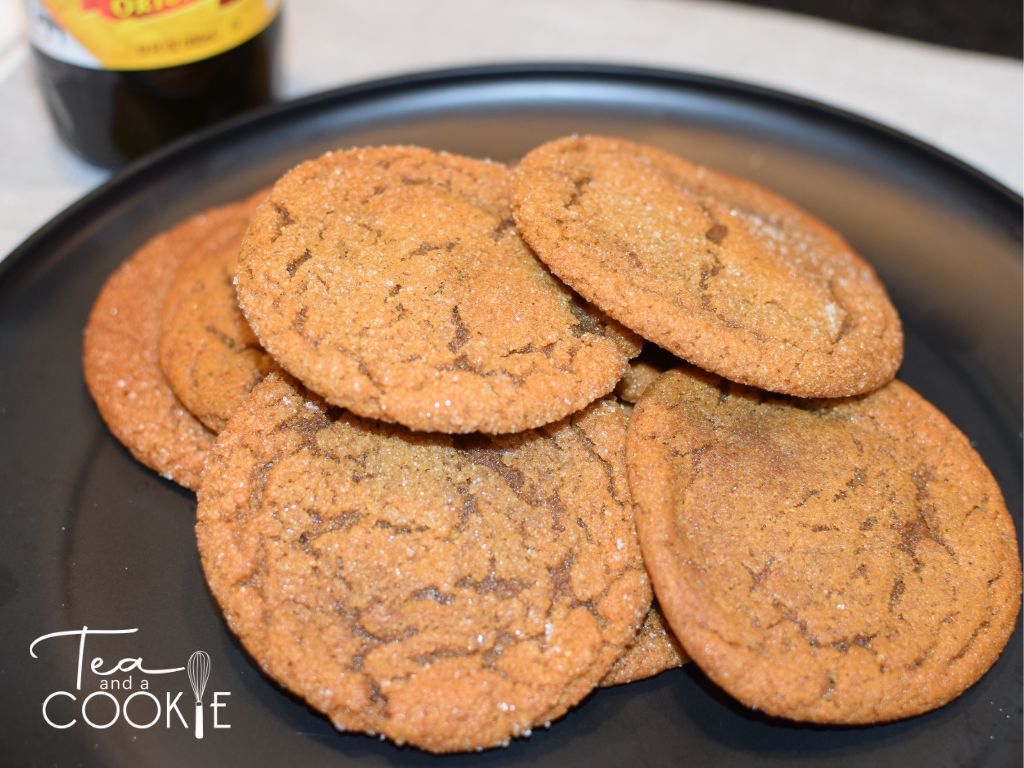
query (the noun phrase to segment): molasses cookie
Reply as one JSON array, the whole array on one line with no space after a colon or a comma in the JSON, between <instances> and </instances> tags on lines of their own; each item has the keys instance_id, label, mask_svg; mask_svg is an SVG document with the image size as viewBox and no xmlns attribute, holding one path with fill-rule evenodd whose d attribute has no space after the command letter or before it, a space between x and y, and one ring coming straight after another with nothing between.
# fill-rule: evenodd
<instances>
[{"instance_id":1,"label":"molasses cookie","mask_svg":"<svg viewBox=\"0 0 1024 768\"><path fill-rule=\"evenodd\" d=\"M540 258L580 295L639 334L692 363L735 381L802 397L836 397L872 391L892 379L902 359L903 339L899 318L875 272L829 227L780 197L752 183L698 166L660 149L603 137L569 137L545 144L526 155L514 171L511 196L518 230Z\"/></svg>"},{"instance_id":2,"label":"molasses cookie","mask_svg":"<svg viewBox=\"0 0 1024 768\"><path fill-rule=\"evenodd\" d=\"M257 337L282 367L329 401L362 415L425 431L498 433L520 431L560 419L612 390L625 369L627 357L638 353L638 341L584 304L538 262L517 235L507 200L508 171L503 165L410 147L380 147L337 152L303 163L280 179L256 214L243 243L237 275L238 300Z\"/></svg>"},{"instance_id":3,"label":"molasses cookie","mask_svg":"<svg viewBox=\"0 0 1024 768\"><path fill-rule=\"evenodd\" d=\"M167 478L191 489L197 488L205 456L213 442L213 435L179 403L159 367L158 356L161 308L176 271L186 257L235 219L235 206L226 206L193 216L172 229L151 239L114 272L104 285L92 309L84 335L83 364L86 383L104 421L117 439L127 447L134 457Z\"/></svg>"},{"instance_id":4,"label":"molasses cookie","mask_svg":"<svg viewBox=\"0 0 1024 768\"><path fill-rule=\"evenodd\" d=\"M209 429L218 432L251 389L270 371L279 370L273 360L261 347L237 305L233 281L241 241L255 208L268 194L264 191L232 209L230 219L192 250L176 273L163 306L159 351L161 368L178 399Z\"/></svg>"},{"instance_id":5,"label":"molasses cookie","mask_svg":"<svg viewBox=\"0 0 1024 768\"><path fill-rule=\"evenodd\" d=\"M267 673L329 717L338 729L375 733L437 753L499 746L561 716L595 686L634 638L650 604L650 591L635 535L624 465L625 413L611 397L564 420L536 431L499 437L422 434L324 407L271 374L250 395L217 438L199 492L197 535L205 576L232 629Z\"/></svg>"},{"instance_id":6,"label":"molasses cookie","mask_svg":"<svg viewBox=\"0 0 1024 768\"><path fill-rule=\"evenodd\" d=\"M629 366L623 377L616 386L615 393L618 397L626 402L635 404L649 385L659 376L666 371L679 366L682 361L677 357L649 342L644 344L641 353L629 362Z\"/></svg>"},{"instance_id":7,"label":"molasses cookie","mask_svg":"<svg viewBox=\"0 0 1024 768\"><path fill-rule=\"evenodd\" d=\"M635 641L617 661L601 681L600 686L606 687L633 682L654 676L669 669L680 667L686 660L685 653L673 634L667 627L660 607L655 602L648 613Z\"/></svg>"},{"instance_id":8,"label":"molasses cookie","mask_svg":"<svg viewBox=\"0 0 1024 768\"><path fill-rule=\"evenodd\" d=\"M917 715L945 704L979 679L997 658L1012 632L1019 607L1021 570L1014 527L996 482L965 436L911 388L897 381L865 397L828 401L796 401L733 385L701 372L679 369L661 376L634 408L627 439L628 468L643 552L662 610L689 655L712 679L745 704L775 716L824 723L871 723Z\"/></svg>"}]
</instances>

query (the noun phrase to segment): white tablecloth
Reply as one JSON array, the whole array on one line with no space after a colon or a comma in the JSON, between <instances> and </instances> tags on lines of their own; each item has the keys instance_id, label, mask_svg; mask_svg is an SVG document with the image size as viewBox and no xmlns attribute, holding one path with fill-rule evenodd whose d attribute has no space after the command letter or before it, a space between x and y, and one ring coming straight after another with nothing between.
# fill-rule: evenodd
<instances>
[{"instance_id":1,"label":"white tablecloth","mask_svg":"<svg viewBox=\"0 0 1024 768\"><path fill-rule=\"evenodd\" d=\"M452 65L547 60L583 60L659 66L733 78L809 96L881 121L944 149L1019 191L1022 185L1022 132L1024 128L1024 74L1018 61L911 42L793 15L730 4L669 0L370 0L361 3L331 0L286 0L283 93L289 97L378 76ZM0 1L0 258L57 212L105 179L107 174L84 163L61 146L46 115L21 35L16 0Z\"/></svg>"}]
</instances>

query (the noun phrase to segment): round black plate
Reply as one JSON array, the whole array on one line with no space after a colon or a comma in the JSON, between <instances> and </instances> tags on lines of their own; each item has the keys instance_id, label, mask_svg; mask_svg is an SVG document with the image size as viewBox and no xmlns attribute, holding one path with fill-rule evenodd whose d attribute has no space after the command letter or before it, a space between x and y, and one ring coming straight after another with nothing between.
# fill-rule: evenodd
<instances>
[{"instance_id":1,"label":"round black plate","mask_svg":"<svg viewBox=\"0 0 1024 768\"><path fill-rule=\"evenodd\" d=\"M955 161L892 131L826 107L762 89L687 75L599 66L537 66L475 69L407 77L331 92L274 108L187 141L122 174L66 211L17 250L0 268L0 703L0 763L22 765L359 765L438 764L443 760L359 735L343 735L264 676L229 634L203 583L193 538L193 497L135 463L104 428L86 392L80 371L81 331L94 296L109 273L148 237L201 208L249 194L301 159L341 145L403 142L510 161L543 140L572 132L605 132L650 142L775 188L835 226L879 269L904 319L908 342L901 376L951 417L971 438L996 476L1021 529L1021 206L1019 198ZM822 728L772 720L738 706L691 665L642 683L596 692L565 719L504 750L447 759L463 765L863 765L994 766L1020 761L1022 726L1020 626L1000 660L978 684L940 711L899 723L863 728ZM101 655L104 670L123 658L141 658L146 669L181 667L195 649L206 649L212 660L203 741L182 725L164 697L184 690L177 707L191 723L194 704L185 673L143 674L137 669L103 678L91 672L90 659ZM133 687L97 695L84 708L99 726L133 693L127 714L143 726L157 710L141 686L160 699L161 719L148 729L134 729L121 718L105 730L82 722L82 701L105 680L129 679ZM76 687L79 640L70 634L29 645L41 635L82 628L138 630L132 633L87 638L80 691ZM211 704L217 691L219 723L231 728L213 729ZM44 722L42 704L55 691L47 713L60 730Z\"/></svg>"}]
</instances>

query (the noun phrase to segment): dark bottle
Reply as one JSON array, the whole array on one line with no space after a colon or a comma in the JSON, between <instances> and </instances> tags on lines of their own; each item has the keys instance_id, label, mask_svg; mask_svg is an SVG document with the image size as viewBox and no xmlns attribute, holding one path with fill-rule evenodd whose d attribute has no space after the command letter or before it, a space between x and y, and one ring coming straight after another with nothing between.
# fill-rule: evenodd
<instances>
[{"instance_id":1,"label":"dark bottle","mask_svg":"<svg viewBox=\"0 0 1024 768\"><path fill-rule=\"evenodd\" d=\"M273 93L276 54L280 35L280 0L26 0L30 35L39 80L55 126L64 142L92 163L113 169L188 132L271 100Z\"/></svg>"}]
</instances>

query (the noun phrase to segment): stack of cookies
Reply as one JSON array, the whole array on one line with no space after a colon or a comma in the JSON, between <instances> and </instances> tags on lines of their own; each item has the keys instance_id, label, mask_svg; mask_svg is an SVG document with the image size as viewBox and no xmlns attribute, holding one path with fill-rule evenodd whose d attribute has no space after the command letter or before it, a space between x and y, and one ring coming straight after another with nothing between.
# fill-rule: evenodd
<instances>
[{"instance_id":1,"label":"stack of cookies","mask_svg":"<svg viewBox=\"0 0 1024 768\"><path fill-rule=\"evenodd\" d=\"M826 723L867 723L908 716L941 706L978 679L997 658L1016 622L1021 580L1014 527L994 479L961 432L910 388L892 380L903 356L900 321L874 271L825 225L768 191L655 149L612 138L570 137L535 148L514 167L411 147L364 148L331 153L299 165L252 199L197 215L144 245L106 282L85 333L85 379L108 426L141 462L198 493L197 539L207 580L232 630L268 674L328 716L337 728L374 734L437 753L496 747L562 716L596 687L639 679L693 659L707 675L744 703L780 717Z\"/></svg>"}]
</instances>

